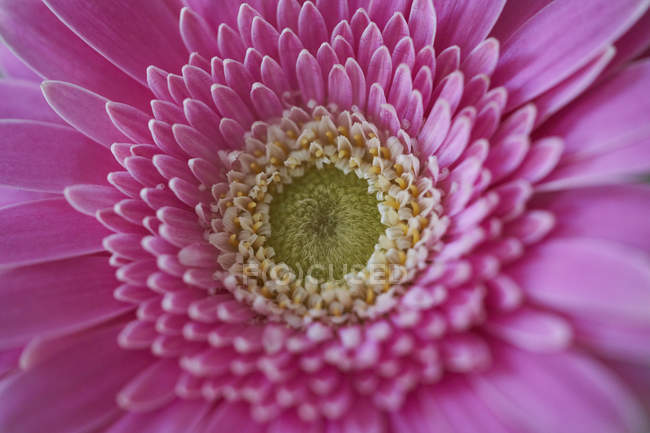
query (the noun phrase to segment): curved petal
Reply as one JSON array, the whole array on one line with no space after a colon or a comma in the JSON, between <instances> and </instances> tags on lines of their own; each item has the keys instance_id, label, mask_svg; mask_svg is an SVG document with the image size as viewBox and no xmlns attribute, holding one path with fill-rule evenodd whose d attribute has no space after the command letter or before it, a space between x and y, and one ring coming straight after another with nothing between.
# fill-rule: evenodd
<instances>
[{"instance_id":1,"label":"curved petal","mask_svg":"<svg viewBox=\"0 0 650 433\"><path fill-rule=\"evenodd\" d=\"M633 144L643 139L650 138L650 126L648 122L650 115L650 99L639 95L650 95L650 60L643 60L628 67L605 82L593 88L563 110L540 129L541 134L562 136L565 143L565 153L571 156L594 154Z\"/></svg>"},{"instance_id":2,"label":"curved petal","mask_svg":"<svg viewBox=\"0 0 650 433\"><path fill-rule=\"evenodd\" d=\"M493 87L505 86L508 91L508 109L515 108L560 82L585 64L602 49L623 34L644 12L649 4L644 0L622 0L614 2L607 0L594 0L587 2L580 0L556 0L543 9L528 21L503 44L501 57L493 78Z\"/></svg>"},{"instance_id":3,"label":"curved petal","mask_svg":"<svg viewBox=\"0 0 650 433\"><path fill-rule=\"evenodd\" d=\"M108 151L70 128L53 124L23 120L0 120L0 150L3 156L0 165L0 184L33 190L48 192L61 192L66 186L76 183L106 184L106 174L119 168Z\"/></svg>"},{"instance_id":4,"label":"curved petal","mask_svg":"<svg viewBox=\"0 0 650 433\"><path fill-rule=\"evenodd\" d=\"M555 238L544 242L528 252L523 260L513 265L509 272L532 301L568 314L577 313L586 317L593 316L650 321L650 262L647 255L638 250L607 241L584 238Z\"/></svg>"},{"instance_id":5,"label":"curved petal","mask_svg":"<svg viewBox=\"0 0 650 433\"><path fill-rule=\"evenodd\" d=\"M457 0L452 2L445 1L441 2L435 2L435 9L438 25L435 40L436 51L439 52L448 47L454 45L459 46L464 59L489 33L503 10L506 0L475 1L471 0Z\"/></svg>"},{"instance_id":6,"label":"curved petal","mask_svg":"<svg viewBox=\"0 0 650 433\"><path fill-rule=\"evenodd\" d=\"M23 265L43 262L88 254L103 251L102 240L109 232L95 220L78 212L68 205L64 198L49 199L24 203L0 209L0 232L4 234L0 240L0 267Z\"/></svg>"},{"instance_id":7,"label":"curved petal","mask_svg":"<svg viewBox=\"0 0 650 433\"><path fill-rule=\"evenodd\" d=\"M128 413L123 415L117 422L107 429L105 433L136 433L187 432L195 432L194 428L199 424L210 408L212 404L202 399L198 400L191 400L179 399L167 406L158 410L142 414L136 413Z\"/></svg>"},{"instance_id":8,"label":"curved petal","mask_svg":"<svg viewBox=\"0 0 650 433\"><path fill-rule=\"evenodd\" d=\"M0 75L13 79L20 80L24 80L30 82L37 83L41 81L41 77L38 75L11 51L4 43L0 43Z\"/></svg>"},{"instance_id":9,"label":"curved petal","mask_svg":"<svg viewBox=\"0 0 650 433\"><path fill-rule=\"evenodd\" d=\"M71 29L88 44L133 78L146 85L146 70L151 64L168 71L178 72L188 60L188 53L182 41L178 27L181 4L176 0L163 0L152 2L146 2L123 0L115 0L108 2L90 2L83 0L43 0L46 5Z\"/></svg>"},{"instance_id":10,"label":"curved petal","mask_svg":"<svg viewBox=\"0 0 650 433\"><path fill-rule=\"evenodd\" d=\"M0 272L0 278L3 282L0 292L0 303L3 307L0 319L0 347L5 348L26 344L32 337L69 332L73 332L110 319L129 310L129 305L118 301L112 296L113 291L119 284L114 275L114 270L108 263L107 256L86 256L77 258L17 268Z\"/></svg>"},{"instance_id":11,"label":"curved petal","mask_svg":"<svg viewBox=\"0 0 650 433\"><path fill-rule=\"evenodd\" d=\"M121 325L109 327L102 327L78 334L65 350L55 354L27 371L9 377L0 389L0 432L41 433L45 431L53 433L77 433L100 430L119 415L114 396L122 386L150 362L151 356L140 352L136 353L120 349L115 341Z\"/></svg>"},{"instance_id":12,"label":"curved petal","mask_svg":"<svg viewBox=\"0 0 650 433\"><path fill-rule=\"evenodd\" d=\"M642 409L632 395L613 374L595 362L583 356L570 352L542 356L504 347L499 352L495 367L488 373L476 375L471 378L472 387L479 397L488 404L497 416L520 433L585 433L597 431L603 433L637 433L645 430L646 420Z\"/></svg>"},{"instance_id":13,"label":"curved petal","mask_svg":"<svg viewBox=\"0 0 650 433\"><path fill-rule=\"evenodd\" d=\"M644 185L608 185L610 186L589 187L542 194L536 200L534 207L539 206L549 210L556 216L556 225L553 232L558 236L573 237L586 237L602 239L623 243L650 253L650 224L648 224L648 209L650 209L650 186Z\"/></svg>"},{"instance_id":14,"label":"curved petal","mask_svg":"<svg viewBox=\"0 0 650 433\"><path fill-rule=\"evenodd\" d=\"M40 88L38 84L25 81L1 79L0 82L0 119L26 119L43 121L55 123L64 123L61 119L47 104L43 96Z\"/></svg>"},{"instance_id":15,"label":"curved petal","mask_svg":"<svg viewBox=\"0 0 650 433\"><path fill-rule=\"evenodd\" d=\"M44 77L51 79L63 79L103 94L114 100L133 104L144 108L149 98L147 89L122 72L102 56L83 42L45 6L41 0L25 0L18 2L10 0L1 0L0 5L0 35L17 55L21 59Z\"/></svg>"}]
</instances>

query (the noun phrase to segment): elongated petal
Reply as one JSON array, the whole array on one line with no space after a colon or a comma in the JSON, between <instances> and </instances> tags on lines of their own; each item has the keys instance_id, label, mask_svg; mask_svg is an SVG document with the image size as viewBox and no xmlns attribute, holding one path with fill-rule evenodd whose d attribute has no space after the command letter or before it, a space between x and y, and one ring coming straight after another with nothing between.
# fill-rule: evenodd
<instances>
[{"instance_id":1,"label":"elongated petal","mask_svg":"<svg viewBox=\"0 0 650 433\"><path fill-rule=\"evenodd\" d=\"M154 65L176 73L187 61L188 54L178 31L178 19L180 11L180 2L169 0L150 3L133 2L125 0L97 3L91 3L81 0L46 0L46 4L62 21L88 44L128 74L142 83L146 83L146 70L149 65Z\"/></svg>"},{"instance_id":2,"label":"elongated petal","mask_svg":"<svg viewBox=\"0 0 650 433\"><path fill-rule=\"evenodd\" d=\"M117 169L118 165L114 162L110 152L70 128L54 124L23 120L0 120L0 148L3 156L0 165L0 184L34 190L50 192L61 192L66 186L76 183L88 183L105 185L108 172Z\"/></svg>"},{"instance_id":3,"label":"elongated petal","mask_svg":"<svg viewBox=\"0 0 650 433\"><path fill-rule=\"evenodd\" d=\"M55 198L21 204L0 209L0 229L3 234L0 244L0 266L36 263L88 254L103 251L102 240L109 232L105 229L95 220L78 212L68 205L64 198Z\"/></svg>"}]
</instances>

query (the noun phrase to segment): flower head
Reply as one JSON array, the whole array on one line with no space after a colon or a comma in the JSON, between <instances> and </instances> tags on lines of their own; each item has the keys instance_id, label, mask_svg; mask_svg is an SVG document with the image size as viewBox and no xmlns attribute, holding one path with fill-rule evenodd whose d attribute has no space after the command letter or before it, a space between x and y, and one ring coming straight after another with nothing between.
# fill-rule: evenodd
<instances>
[{"instance_id":1,"label":"flower head","mask_svg":"<svg viewBox=\"0 0 650 433\"><path fill-rule=\"evenodd\" d=\"M81 2L65 0L0 1L0 34L11 52L0 54L9 78L0 81L2 150L0 224L3 229L0 350L0 430L23 432L149 431L352 432L642 432L646 425L643 408L628 386L649 392L634 376L649 366L645 339L650 331L650 278L647 211L650 195L646 186L630 184L649 169L650 106L642 95L650 91L650 63L639 56L648 48L646 0L509 2L393 1L235 1ZM45 79L40 88L14 55Z\"/></svg>"}]
</instances>

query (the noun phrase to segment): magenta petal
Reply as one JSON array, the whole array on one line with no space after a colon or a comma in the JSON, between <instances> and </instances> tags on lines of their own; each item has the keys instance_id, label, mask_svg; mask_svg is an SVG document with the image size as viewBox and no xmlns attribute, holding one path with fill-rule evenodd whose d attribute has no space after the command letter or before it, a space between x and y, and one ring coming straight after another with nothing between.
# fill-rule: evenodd
<instances>
[{"instance_id":1,"label":"magenta petal","mask_svg":"<svg viewBox=\"0 0 650 433\"><path fill-rule=\"evenodd\" d=\"M35 83L40 82L42 78L20 59L4 44L0 44L0 72L6 77L10 79L23 80Z\"/></svg>"},{"instance_id":2,"label":"magenta petal","mask_svg":"<svg viewBox=\"0 0 650 433\"><path fill-rule=\"evenodd\" d=\"M528 308L529 309L520 309L510 314L495 317L487 323L487 329L504 340L525 350L538 351L556 351L566 348L571 341L572 333L569 323L557 315Z\"/></svg>"},{"instance_id":3,"label":"magenta petal","mask_svg":"<svg viewBox=\"0 0 650 433\"><path fill-rule=\"evenodd\" d=\"M638 0L624 0L613 2L606 0L594 0L586 3L581 0L566 0L553 2L524 24L511 38L504 42L500 59L494 78L493 85L498 86L504 85L508 91L508 108L514 108L547 90L569 76L610 43L626 31L646 8L645 2ZM574 25L581 21L583 25Z\"/></svg>"},{"instance_id":4,"label":"magenta petal","mask_svg":"<svg viewBox=\"0 0 650 433\"><path fill-rule=\"evenodd\" d=\"M50 122L55 123L64 123L61 119L47 104L38 85L34 83L29 83L24 81L10 80L0 80L0 118L5 119L26 119Z\"/></svg>"},{"instance_id":5,"label":"magenta petal","mask_svg":"<svg viewBox=\"0 0 650 433\"><path fill-rule=\"evenodd\" d=\"M492 411L507 424L516 426L516 431L569 433L598 431L604 433L639 432L644 430L645 417L638 403L617 377L596 362L568 350L558 354L541 356L503 347L496 365L490 372L471 377L472 387L480 399L486 402ZM556 415L562 413L561 418Z\"/></svg>"},{"instance_id":6,"label":"magenta petal","mask_svg":"<svg viewBox=\"0 0 650 433\"><path fill-rule=\"evenodd\" d=\"M6 1L0 5L0 33L6 42L18 55L24 61L48 79L65 80L103 94L117 101L130 103L139 106L145 106L147 99L147 90L121 71L82 41L39 0L26 0L19 3Z\"/></svg>"},{"instance_id":7,"label":"magenta petal","mask_svg":"<svg viewBox=\"0 0 650 433\"><path fill-rule=\"evenodd\" d=\"M614 44L616 50L616 54L613 60L608 66L608 71L614 71L620 66L643 54L650 46L650 11L646 11L646 13Z\"/></svg>"},{"instance_id":8,"label":"magenta petal","mask_svg":"<svg viewBox=\"0 0 650 433\"><path fill-rule=\"evenodd\" d=\"M89 140L70 128L53 124L22 120L0 120L0 136L4 137L0 143L3 159L2 170L0 170L0 184L28 189L51 192L60 192L68 185L76 183L106 184L106 174L118 167L107 150Z\"/></svg>"},{"instance_id":9,"label":"magenta petal","mask_svg":"<svg viewBox=\"0 0 650 433\"><path fill-rule=\"evenodd\" d=\"M185 46L189 52L196 52L201 54L210 58L218 53L218 45L216 35L210 28L203 18L188 8L182 8L180 18L180 33Z\"/></svg>"},{"instance_id":10,"label":"magenta petal","mask_svg":"<svg viewBox=\"0 0 650 433\"><path fill-rule=\"evenodd\" d=\"M181 372L177 359L162 359L151 365L127 384L120 392L117 396L118 403L122 408L134 411L147 411L156 409L172 400L175 397L174 390L176 382Z\"/></svg>"},{"instance_id":11,"label":"magenta petal","mask_svg":"<svg viewBox=\"0 0 650 433\"><path fill-rule=\"evenodd\" d=\"M650 113L650 100L638 96L650 93L650 60L645 60L631 65L600 85L592 89L568 107L559 115L540 130L545 134L562 136L565 141L566 154L581 155L598 153L638 142L650 137L647 126Z\"/></svg>"},{"instance_id":12,"label":"magenta petal","mask_svg":"<svg viewBox=\"0 0 650 433\"><path fill-rule=\"evenodd\" d=\"M562 236L573 236L590 237L623 243L650 253L650 228L647 223L647 211L650 207L650 187L643 185L619 185L574 189L541 195L540 200L544 207L555 214L557 223L555 234Z\"/></svg>"},{"instance_id":13,"label":"magenta petal","mask_svg":"<svg viewBox=\"0 0 650 433\"><path fill-rule=\"evenodd\" d=\"M78 130L94 140L108 147L114 142L123 141L127 139L115 126L106 111L106 105L109 101L101 96L73 84L55 81L44 81L41 86L46 99L52 108L65 120Z\"/></svg>"},{"instance_id":14,"label":"magenta petal","mask_svg":"<svg viewBox=\"0 0 650 433\"><path fill-rule=\"evenodd\" d=\"M437 2L436 7L436 13L438 25L435 41L436 50L440 50L452 45L456 45L460 47L463 58L467 56L489 33L499 17L506 2L505 0L493 0L478 2L471 0L463 0L452 2Z\"/></svg>"},{"instance_id":15,"label":"magenta petal","mask_svg":"<svg viewBox=\"0 0 650 433\"><path fill-rule=\"evenodd\" d=\"M554 0L529 0L525 2L519 2L507 1L492 31L492 36L503 42L509 39L510 36L521 27L521 25Z\"/></svg>"},{"instance_id":16,"label":"magenta petal","mask_svg":"<svg viewBox=\"0 0 650 433\"><path fill-rule=\"evenodd\" d=\"M412 4L408 19L409 29L414 42L415 49L418 51L422 48L433 43L436 32L437 19L434 7L433 0L414 0Z\"/></svg>"},{"instance_id":17,"label":"magenta petal","mask_svg":"<svg viewBox=\"0 0 650 433\"><path fill-rule=\"evenodd\" d=\"M650 270L647 256L638 250L608 241L585 238L559 238L545 241L527 254L524 260L515 264L512 269L512 274L525 292L535 302L566 313L578 313L582 315L649 320L650 316Z\"/></svg>"},{"instance_id":18,"label":"magenta petal","mask_svg":"<svg viewBox=\"0 0 650 433\"><path fill-rule=\"evenodd\" d=\"M119 327L114 326L98 328L77 335L64 351L58 352L45 361L40 363L27 372L14 375L4 382L0 394L3 403L0 407L0 430L8 432L35 433L43 433L43 426L47 426L47 431L53 433L78 433L102 429L119 414L115 401L115 395L123 384L150 362L151 357L144 354L130 352L119 349L116 343L116 337ZM39 407L38 411L34 413L34 407Z\"/></svg>"},{"instance_id":19,"label":"magenta petal","mask_svg":"<svg viewBox=\"0 0 650 433\"><path fill-rule=\"evenodd\" d=\"M129 413L122 415L120 419L106 430L106 433L131 433L136 432L140 433L185 432L195 432L194 428L199 424L205 414L209 411L211 402L179 399L171 404L160 409L142 414L136 413Z\"/></svg>"},{"instance_id":20,"label":"magenta petal","mask_svg":"<svg viewBox=\"0 0 650 433\"><path fill-rule=\"evenodd\" d=\"M321 69L317 61L314 56L305 49L300 52L295 67L299 85L302 95L303 100L307 102L314 99L317 103L323 103L325 96L325 86Z\"/></svg>"},{"instance_id":21,"label":"magenta petal","mask_svg":"<svg viewBox=\"0 0 650 433\"><path fill-rule=\"evenodd\" d=\"M64 198L56 198L21 204L0 209L0 228L4 234L1 242L0 255L0 266L36 263L98 252L104 250L101 244L102 238L109 233L95 220L79 213L67 204Z\"/></svg>"},{"instance_id":22,"label":"magenta petal","mask_svg":"<svg viewBox=\"0 0 650 433\"><path fill-rule=\"evenodd\" d=\"M46 4L62 21L88 44L121 69L142 83L146 83L146 70L149 65L155 65L166 70L177 71L187 62L188 54L178 31L178 24L180 5L176 2L161 1L150 4L135 3L127 0L116 0L109 3L91 4L82 0L46 0Z\"/></svg>"},{"instance_id":23,"label":"magenta petal","mask_svg":"<svg viewBox=\"0 0 650 433\"><path fill-rule=\"evenodd\" d=\"M86 256L77 258L2 271L1 276L3 283L0 293L0 300L5 307L0 322L0 346L4 348L27 343L31 338L42 335L76 331L108 320L130 309L129 305L115 300L112 293L118 283L114 275L114 269L110 267L106 257L94 256Z\"/></svg>"}]
</instances>

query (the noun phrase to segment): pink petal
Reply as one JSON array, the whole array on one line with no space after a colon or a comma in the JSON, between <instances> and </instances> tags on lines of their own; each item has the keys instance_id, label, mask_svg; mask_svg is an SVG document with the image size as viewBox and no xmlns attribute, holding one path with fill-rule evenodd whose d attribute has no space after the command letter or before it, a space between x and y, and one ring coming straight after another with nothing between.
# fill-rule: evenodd
<instances>
[{"instance_id":1,"label":"pink petal","mask_svg":"<svg viewBox=\"0 0 650 433\"><path fill-rule=\"evenodd\" d=\"M538 115L536 121L536 125L540 124L573 100L589 87L599 76L612 59L615 53L614 48L608 47L588 63L573 74L568 78L556 86L542 94L533 101L538 110Z\"/></svg>"},{"instance_id":2,"label":"pink petal","mask_svg":"<svg viewBox=\"0 0 650 433\"><path fill-rule=\"evenodd\" d=\"M100 54L87 45L63 23L39 0L26 0L18 4L14 2L4 2L1 6L0 32L7 44L20 58L46 78L65 80L105 95L117 101L129 103L142 107L146 105L148 93L144 87L118 69Z\"/></svg>"},{"instance_id":3,"label":"pink petal","mask_svg":"<svg viewBox=\"0 0 650 433\"><path fill-rule=\"evenodd\" d=\"M218 53L218 47L216 35L202 17L188 8L182 8L180 16L180 33L185 46L189 52L196 52L201 54L210 58Z\"/></svg>"},{"instance_id":4,"label":"pink petal","mask_svg":"<svg viewBox=\"0 0 650 433\"><path fill-rule=\"evenodd\" d=\"M187 0L184 2L201 16L208 20L214 28L218 27L222 22L232 27L236 27L236 19L238 10L241 4L240 0L221 0L218 4L211 0Z\"/></svg>"},{"instance_id":5,"label":"pink petal","mask_svg":"<svg viewBox=\"0 0 650 433\"><path fill-rule=\"evenodd\" d=\"M414 0L411 6L408 20L410 33L414 43L415 49L418 51L425 46L433 44L434 39L436 32L436 24L437 22L436 13L434 9L433 0Z\"/></svg>"},{"instance_id":6,"label":"pink petal","mask_svg":"<svg viewBox=\"0 0 650 433\"><path fill-rule=\"evenodd\" d=\"M57 123L64 123L60 118L47 104L37 84L22 81L5 79L0 81L0 118L5 119L26 119Z\"/></svg>"},{"instance_id":7,"label":"pink petal","mask_svg":"<svg viewBox=\"0 0 650 433\"><path fill-rule=\"evenodd\" d=\"M4 382L0 394L3 404L0 408L0 430L9 432L40 433L46 430L53 433L67 433L97 430L103 427L119 413L115 404L115 395L124 383L150 362L150 357L141 353L135 354L118 348L115 342L119 326L103 327L78 334L69 342L67 349L54 354L28 371L14 375ZM33 407L40 407L35 413Z\"/></svg>"},{"instance_id":8,"label":"pink petal","mask_svg":"<svg viewBox=\"0 0 650 433\"><path fill-rule=\"evenodd\" d=\"M510 343L526 350L537 351L555 351L563 349L570 344L572 335L571 328L567 322L558 316L528 308L529 309L520 309L510 314L497 316L488 321L487 328L490 332Z\"/></svg>"},{"instance_id":9,"label":"pink petal","mask_svg":"<svg viewBox=\"0 0 650 433\"><path fill-rule=\"evenodd\" d=\"M428 156L433 154L443 142L449 129L451 121L451 116L449 104L443 98L436 102L418 136L418 141L419 151L423 156Z\"/></svg>"},{"instance_id":10,"label":"pink petal","mask_svg":"<svg viewBox=\"0 0 650 433\"><path fill-rule=\"evenodd\" d=\"M127 311L131 307L114 299L112 293L118 283L114 275L114 269L109 266L106 257L92 256L76 258L2 271L3 286L0 290L0 296L4 309L0 322L0 347L8 347L24 344L34 337L43 335L77 331L108 320Z\"/></svg>"},{"instance_id":11,"label":"pink petal","mask_svg":"<svg viewBox=\"0 0 650 433\"><path fill-rule=\"evenodd\" d=\"M195 400L177 399L175 402L160 409L144 413L127 413L122 415L120 419L107 429L105 433L155 433L181 431L189 432L194 430L198 425L210 408L210 403L202 400Z\"/></svg>"},{"instance_id":12,"label":"pink petal","mask_svg":"<svg viewBox=\"0 0 650 433\"><path fill-rule=\"evenodd\" d=\"M650 12L647 11L621 38L617 40L614 46L616 50L616 54L613 60L608 66L607 71L614 71L631 60L639 56L650 47Z\"/></svg>"},{"instance_id":13,"label":"pink petal","mask_svg":"<svg viewBox=\"0 0 650 433\"><path fill-rule=\"evenodd\" d=\"M117 0L109 3L91 4L82 0L47 0L46 4L62 21L88 44L128 74L142 83L146 83L146 70L149 65L155 65L165 70L180 71L181 66L187 63L188 54L178 31L178 22L181 4L170 1L163 1L145 5L124 0Z\"/></svg>"},{"instance_id":14,"label":"pink petal","mask_svg":"<svg viewBox=\"0 0 650 433\"><path fill-rule=\"evenodd\" d=\"M516 431L571 433L597 431L605 433L634 432L643 431L644 416L638 404L629 392L614 375L592 360L572 352L563 352L542 357L503 347L499 356L497 367L491 371L471 378L472 386L477 394L499 418L516 427ZM556 415L562 413L561 418Z\"/></svg>"},{"instance_id":15,"label":"pink petal","mask_svg":"<svg viewBox=\"0 0 650 433\"><path fill-rule=\"evenodd\" d=\"M615 3L605 0L594 0L587 4L579 0L563 0L552 3L524 24L511 38L504 42L498 66L494 76L493 85L498 86L504 85L508 91L508 108L514 108L547 90L569 76L583 66L605 46L615 40L628 29L647 7L642 0L622 0ZM579 20L583 25L575 25ZM550 45L555 49L549 50Z\"/></svg>"},{"instance_id":16,"label":"pink petal","mask_svg":"<svg viewBox=\"0 0 650 433\"><path fill-rule=\"evenodd\" d=\"M441 50L452 45L456 45L460 47L463 58L467 56L489 33L499 17L506 2L505 0L491 0L483 2L477 2L470 0L464 0L455 2L439 2L436 6L436 13L438 24L438 29L435 42L436 49Z\"/></svg>"},{"instance_id":17,"label":"pink petal","mask_svg":"<svg viewBox=\"0 0 650 433\"><path fill-rule=\"evenodd\" d=\"M117 401L120 406L125 409L138 412L156 409L171 401L175 396L174 391L175 385L181 371L177 359L163 359L154 363L133 379L121 390L117 396Z\"/></svg>"},{"instance_id":18,"label":"pink petal","mask_svg":"<svg viewBox=\"0 0 650 433\"><path fill-rule=\"evenodd\" d=\"M624 243L630 246L638 248L644 251L650 251L650 228L647 223L647 210L650 205L650 188L644 185L619 185L574 189L541 195L540 200L544 207L554 213L557 217L556 235L571 237L569 236L590 237Z\"/></svg>"},{"instance_id":19,"label":"pink petal","mask_svg":"<svg viewBox=\"0 0 650 433\"><path fill-rule=\"evenodd\" d=\"M323 17L316 7L311 1L307 1L303 5L300 12L298 20L298 34L306 49L315 54L322 43L328 41L328 33L326 24Z\"/></svg>"},{"instance_id":20,"label":"pink petal","mask_svg":"<svg viewBox=\"0 0 650 433\"><path fill-rule=\"evenodd\" d=\"M305 102L314 100L318 103L323 103L325 96L325 88L322 76L322 72L317 60L305 49L300 52L295 68L302 97Z\"/></svg>"},{"instance_id":21,"label":"pink petal","mask_svg":"<svg viewBox=\"0 0 650 433\"><path fill-rule=\"evenodd\" d=\"M52 108L65 120L78 130L92 139L108 147L114 142L119 142L127 139L115 126L106 112L106 105L109 101L101 96L73 84L55 81L44 81L41 86L46 99Z\"/></svg>"},{"instance_id":22,"label":"pink petal","mask_svg":"<svg viewBox=\"0 0 650 433\"><path fill-rule=\"evenodd\" d=\"M641 251L603 240L583 238L559 238L543 242L525 256L525 260L514 265L512 274L529 297L536 302L563 312L606 317L634 318L648 320L650 311L647 307L650 303L650 270L647 257Z\"/></svg>"},{"instance_id":23,"label":"pink petal","mask_svg":"<svg viewBox=\"0 0 650 433\"><path fill-rule=\"evenodd\" d=\"M569 106L555 119L547 124L542 130L544 134L562 136L565 141L566 152L575 155L594 154L635 143L650 136L647 131L647 122L650 111L650 101L646 98L639 98L638 95L650 93L650 61L645 60L631 65L605 82L591 90Z\"/></svg>"},{"instance_id":24,"label":"pink petal","mask_svg":"<svg viewBox=\"0 0 650 433\"><path fill-rule=\"evenodd\" d=\"M37 83L41 81L42 77L35 72L12 52L4 43L0 47L0 69L5 77L12 79L28 81L33 83Z\"/></svg>"},{"instance_id":25,"label":"pink petal","mask_svg":"<svg viewBox=\"0 0 650 433\"><path fill-rule=\"evenodd\" d=\"M46 123L23 120L1 120L0 125L0 134L3 138L0 146L3 156L2 170L0 172L0 183L5 185L50 192L61 192L67 185L78 183L106 184L106 174L118 167L107 150L67 127Z\"/></svg>"},{"instance_id":26,"label":"pink petal","mask_svg":"<svg viewBox=\"0 0 650 433\"><path fill-rule=\"evenodd\" d=\"M506 2L506 3L492 31L492 36L496 37L499 41L504 42L530 18L554 0L530 0L525 2Z\"/></svg>"}]
</instances>

